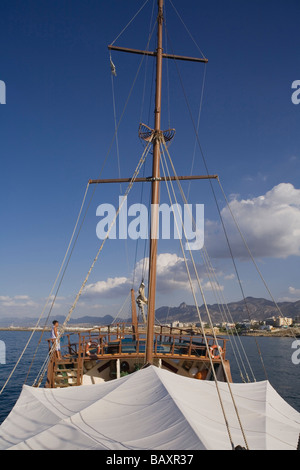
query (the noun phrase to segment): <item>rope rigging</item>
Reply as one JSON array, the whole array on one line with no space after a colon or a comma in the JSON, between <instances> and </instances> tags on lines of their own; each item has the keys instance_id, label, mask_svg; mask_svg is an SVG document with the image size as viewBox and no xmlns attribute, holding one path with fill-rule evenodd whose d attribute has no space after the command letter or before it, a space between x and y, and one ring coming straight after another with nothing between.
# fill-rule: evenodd
<instances>
[{"instance_id":1,"label":"rope rigging","mask_svg":"<svg viewBox=\"0 0 300 470\"><path fill-rule=\"evenodd\" d=\"M242 284L238 271L233 253L221 212L216 193L210 179L209 182L218 213L232 262L242 296L246 311L249 319L251 320L251 315ZM198 130L198 124L195 123L187 95L177 61L175 61L176 68L188 111L189 113L195 136L201 155L207 176L209 174L208 165L200 142ZM262 280L280 315L283 319L284 317L281 311L265 281L259 269L240 229L237 224L236 220L233 216L233 219L242 238L242 240L258 273ZM265 376L268 380L268 375L264 363L263 358L257 339L254 338ZM233 214L220 182L219 177L218 180L226 204L232 216ZM171 44L170 37L168 42Z\"/></svg>"},{"instance_id":2,"label":"rope rigging","mask_svg":"<svg viewBox=\"0 0 300 470\"><path fill-rule=\"evenodd\" d=\"M111 44L112 45L116 42L129 26L135 19L143 9L145 7L149 0L146 0L144 3L131 19L127 24L117 36Z\"/></svg>"},{"instance_id":3,"label":"rope rigging","mask_svg":"<svg viewBox=\"0 0 300 470\"><path fill-rule=\"evenodd\" d=\"M207 277L209 278L212 290L215 294L217 303L221 312L223 312L224 318L227 322L229 321L233 321L228 305L224 298L220 285L206 249L205 244L201 251L202 257L207 270ZM193 226L194 232L196 229L196 224L192 214L191 214L187 199L184 193L181 185L179 180L177 178L177 184L183 200L184 204L187 204L188 209L190 214L189 214L192 219ZM255 380L254 374L246 354L239 335L236 335L240 343L240 347L244 352L245 357L254 380ZM177 177L176 171L170 155L168 151L167 152L175 177ZM245 370L245 374L249 381L248 375L244 365L243 360L242 362ZM243 381L245 381L242 373L240 367L239 368ZM240 352L239 348L236 348L238 353L240 357ZM235 354L235 348L233 348L234 356ZM235 337L233 337L233 341L235 342ZM216 290L215 286L219 286ZM236 359L238 364L237 357Z\"/></svg>"},{"instance_id":4,"label":"rope rigging","mask_svg":"<svg viewBox=\"0 0 300 470\"><path fill-rule=\"evenodd\" d=\"M70 254L57 290L54 296L43 330L28 371L25 381L26 382L41 342L42 336L46 330L47 324L59 290L67 267L73 252L82 226L96 191L96 185L93 190L82 220L81 225L74 242L71 252L70 251L71 245L74 239L76 230L78 226L79 222L85 202L89 185L88 183L83 199L79 213L68 248L67 249L56 278L40 315L25 346L12 370L0 391L0 396L7 386L32 340L33 336L40 324L46 309L50 302L55 288L64 266L69 252ZM142 56L122 111L117 125L115 125L115 130L103 162L98 178L102 175L103 172L117 135L118 130L122 121L127 108L135 85L141 69L145 56ZM143 8L149 0L147 0L144 4L120 34L113 42L112 45ZM149 43L152 35L149 36L147 47L149 47ZM113 63L111 59L111 68Z\"/></svg>"},{"instance_id":5,"label":"rope rigging","mask_svg":"<svg viewBox=\"0 0 300 470\"><path fill-rule=\"evenodd\" d=\"M143 165L151 147L152 139L151 139L144 151L139 161L135 171L128 186L124 196L107 231L106 235L100 246L94 259L81 286L71 307L65 319L60 331L60 337L62 336L76 306L80 297L81 297L83 291L98 259L103 248L105 243L109 237L109 235L124 204L133 185L135 180L139 174L140 170ZM46 372L46 367L44 367L35 381L34 385L40 386ZM47 359L47 363L49 362L55 351L55 343L54 343Z\"/></svg>"},{"instance_id":6,"label":"rope rigging","mask_svg":"<svg viewBox=\"0 0 300 470\"><path fill-rule=\"evenodd\" d=\"M182 217L180 221L182 226L190 258L188 261L181 238L179 237L182 252L187 274L209 359L211 373L214 379L218 396L229 438L232 448L235 448L220 389L218 385L217 371L214 366L214 357L205 331L204 322L200 310L196 292L197 287L203 300L204 307L212 332L216 347L219 351L219 355L233 405L246 448L249 449L243 425L231 387L226 367L214 328L212 319L205 296L202 279L198 275L196 264L190 244L186 234ZM10 376L0 391L1 395L24 354L34 333L39 325L48 304L52 300L49 312L45 322L45 325L28 371L25 383L28 377L39 346L55 302L87 212L87 209L79 228L79 224L87 196L89 185L88 183L83 199L75 226L64 258L46 303L34 329ZM95 256L63 323L59 336L63 335L75 308L84 290L112 229L142 167L145 173L145 162L153 143L154 134L149 134L145 148L138 163L113 220ZM184 203L188 203L177 175L167 146L167 140L162 132L154 137L160 140L161 152L161 164L170 203L178 203L170 173L169 164L172 169ZM145 55L141 60L121 116L117 122L115 99L114 78L118 75L110 52L109 59L110 63L112 87L114 120L114 135L100 174L101 174L113 144L116 141L118 169L120 178L121 170L118 137L118 130L142 65ZM201 253L211 287L215 294L221 315L229 319L231 315L207 252L204 245ZM232 338L234 344L233 351L243 382L250 381L247 366L255 381L254 374L239 336L240 347L238 347L236 337ZM206 72L205 67L197 125L194 121L185 91L184 94L195 132L195 144L191 170L192 174L195 160L196 145L198 144L207 173L209 176L208 167L199 140L199 128ZM250 319L250 314L243 288L238 272L215 191L210 180L209 180L237 277L248 314ZM257 270L276 306L282 315L252 255L235 219L219 179L218 183L226 203L244 243ZM55 352L55 345L54 343L38 374L33 385L39 387L43 380L52 357ZM140 286L140 301L146 305L147 301L144 295L143 287L146 259L146 242L143 261L142 282ZM146 0L139 10L112 43L116 41L150 0ZM138 243L136 243L135 258L132 285L134 285L135 280ZM114 323L122 312L129 297L129 293L113 322ZM266 377L267 376L261 352L256 339L255 339ZM175 216L174 221L178 234L182 231ZM143 93L143 103L145 97L146 83L146 72ZM149 34L147 48L154 30L155 25ZM88 208L95 193L96 186L88 204ZM142 184L141 199L142 204L144 186ZM179 15L171 0L169 0L175 11ZM245 364L242 354L244 354L247 364ZM183 84L179 73L180 81L183 88ZM187 30L184 22L180 19ZM168 94L168 104L170 99Z\"/></svg>"},{"instance_id":7,"label":"rope rigging","mask_svg":"<svg viewBox=\"0 0 300 470\"><path fill-rule=\"evenodd\" d=\"M125 308L126 303L127 303L129 298L130 298L131 293L130 290L126 298L118 312L112 322L113 325L119 317L122 312Z\"/></svg>"},{"instance_id":8,"label":"rope rigging","mask_svg":"<svg viewBox=\"0 0 300 470\"><path fill-rule=\"evenodd\" d=\"M39 326L47 306L50 301L59 278L66 261L69 252L78 226L81 215L85 202L87 195L89 184L88 184L85 191L80 209L69 243L58 273L44 306L40 315L25 346L12 370L0 391L0 395L2 394L8 384L20 362L28 347L30 343L35 332ZM47 321L49 317L59 290L62 280L61 280L59 286L54 296L49 313L38 344L29 368L25 381L26 382L39 347L43 335L45 331ZM73 246L62 277L63 278L64 274L74 248ZM77 241L79 233L76 238Z\"/></svg>"},{"instance_id":9,"label":"rope rigging","mask_svg":"<svg viewBox=\"0 0 300 470\"><path fill-rule=\"evenodd\" d=\"M209 347L201 314L199 309L190 271L181 238L179 237L180 244L192 293L197 311L200 324L207 351L209 352L209 358L214 379L215 382L220 404L223 414L230 441L233 449L234 447L229 425L223 403L219 387L217 378L212 359L212 354ZM180 215L181 222L186 242L188 246L189 252L197 282L211 327L215 343L218 349L220 348L213 326L213 324L206 300L201 282L199 278L192 251L190 248L188 239L186 235L183 221ZM160 137L164 146L162 153L163 158L161 163L164 174L166 177L166 185L171 205L173 203L172 198L168 187L168 183L171 186L175 203L177 204L177 200L164 152L165 150L170 159L170 155L163 137ZM221 361L229 391L239 424L247 450L249 448L245 434L234 397L232 391L224 362L221 353L220 356ZM176 226L178 234L180 233L176 216L174 218L174 222ZM165 165L167 172L163 169ZM167 180L169 177L169 183ZM179 182L178 178L176 182Z\"/></svg>"}]
</instances>

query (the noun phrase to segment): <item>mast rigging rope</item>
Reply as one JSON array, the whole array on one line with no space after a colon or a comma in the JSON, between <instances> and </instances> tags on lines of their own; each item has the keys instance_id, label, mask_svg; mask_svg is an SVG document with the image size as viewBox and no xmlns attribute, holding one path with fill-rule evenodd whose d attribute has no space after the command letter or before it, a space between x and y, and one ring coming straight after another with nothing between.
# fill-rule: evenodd
<instances>
[{"instance_id":1,"label":"mast rigging rope","mask_svg":"<svg viewBox=\"0 0 300 470\"><path fill-rule=\"evenodd\" d=\"M125 202L132 187L149 152L152 142L152 136L144 151L139 161L133 176L128 186L124 196L108 229L105 237L100 246L94 259L82 284L70 309L68 314L65 319L60 332L59 336L61 337L67 325L82 293L86 285L91 273L108 238L112 228L114 225L122 207ZM41 371L36 379L34 384L40 385L46 372L46 367L44 367L43 371ZM49 361L55 351L55 343L54 343L49 354L47 363Z\"/></svg>"},{"instance_id":2,"label":"mast rigging rope","mask_svg":"<svg viewBox=\"0 0 300 470\"><path fill-rule=\"evenodd\" d=\"M58 273L46 302L32 332L25 346L12 370L0 391L0 396L4 390L9 382L21 360L29 345L35 332L38 327L51 298L53 292L58 280L66 260L69 251L79 222L84 205L88 190L89 183L86 188L82 202L72 235ZM26 383L33 361L35 356L37 352L37 348L35 353L25 380ZM54 300L53 300L51 308L47 318L49 317L51 311L53 306ZM54 299L57 297L57 291L56 293ZM43 334L46 324L42 333ZM38 347L40 343L39 341Z\"/></svg>"},{"instance_id":3,"label":"mast rigging rope","mask_svg":"<svg viewBox=\"0 0 300 470\"><path fill-rule=\"evenodd\" d=\"M232 447L234 447L229 425L227 418L219 387L217 378L212 359L212 354L209 347L201 314L199 308L190 272L181 238L179 237L181 248L185 263L189 281L192 292L199 319L211 366L211 370L213 374L217 392L220 404L223 414L227 430ZM202 286L198 274L188 239L187 239L182 218L181 220L184 234L188 247L194 271L205 308L208 317L212 327L212 332L214 337L215 343L219 349L218 341L214 331L209 310L206 301ZM223 360L221 353L220 357L232 401L237 417L243 437L247 449L249 449L247 441L236 404L230 385L226 369ZM168 191L170 201L172 204L172 200L168 186L168 178L169 176L169 182L172 189L174 199L177 205L177 200L169 172L167 177L164 169L162 160L162 166L166 180L167 191ZM161 140L170 159L170 156L166 144L162 135ZM174 222L176 225L178 233L180 233L179 230L176 217L174 217ZM165 160L166 170L168 168L164 152L162 152L163 158Z\"/></svg>"},{"instance_id":4,"label":"mast rigging rope","mask_svg":"<svg viewBox=\"0 0 300 470\"><path fill-rule=\"evenodd\" d=\"M111 44L112 45L114 44L125 31L134 20L139 14L143 9L148 2L150 0L146 0L144 3L136 13L127 24L118 35Z\"/></svg>"}]
</instances>

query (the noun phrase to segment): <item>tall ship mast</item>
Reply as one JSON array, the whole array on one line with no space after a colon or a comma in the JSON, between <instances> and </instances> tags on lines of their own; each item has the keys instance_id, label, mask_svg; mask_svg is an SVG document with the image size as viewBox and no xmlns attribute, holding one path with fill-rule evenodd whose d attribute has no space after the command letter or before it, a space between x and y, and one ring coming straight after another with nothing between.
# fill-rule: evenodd
<instances>
[{"instance_id":1,"label":"tall ship mast","mask_svg":"<svg viewBox=\"0 0 300 470\"><path fill-rule=\"evenodd\" d=\"M158 208L160 200L160 161L162 140L171 140L174 135L174 129L170 129L164 132L161 129L161 113L162 91L162 70L163 58L172 58L178 60L186 60L206 63L207 59L168 55L163 53L163 23L164 19L163 14L164 0L158 0L157 31L157 48L155 52L142 51L109 46L109 50L116 50L155 56L156 62L156 87L155 96L154 129L150 129L146 126L142 126L141 134L148 142L150 138L153 143L153 164L151 182L151 227L150 240L149 263L149 280L148 303L147 335L146 356L146 363L153 364L153 349L152 345L154 337L155 313L156 285L157 255L158 223ZM187 175L184 179L190 179Z\"/></svg>"},{"instance_id":2,"label":"tall ship mast","mask_svg":"<svg viewBox=\"0 0 300 470\"><path fill-rule=\"evenodd\" d=\"M32 386L25 385L15 406L0 428L0 449L71 449L128 450L208 450L295 449L299 446L300 414L286 403L272 387L268 381L252 382L244 377L243 383L233 383L230 363L227 357L227 345L229 338L217 335L212 324L209 333L205 327L194 291L195 307L199 316L199 325L190 328L158 323L155 318L157 273L160 184L192 180L218 180L218 175L203 175L181 176L162 173L161 158L167 151L167 145L174 137L175 129L161 130L162 104L162 64L165 59L207 63L207 58L188 57L164 53L163 46L164 0L157 0L157 48L153 52L110 45L109 50L154 57L156 64L154 128L140 122L139 136L145 143L145 150L132 177L90 180L88 185L128 182L128 188L113 221L114 223L133 184L151 183L151 222L149 254L148 297L144 294L146 286L143 278L138 293L132 288L130 292L131 308L131 320L76 331L68 330L67 325L110 233L109 228L59 332L55 323L48 341L48 354ZM152 172L151 177L140 177L139 173L147 154L153 151ZM208 306L205 301L204 310L211 322ZM197 275L198 286L202 295L201 283ZM191 276L187 266L189 281Z\"/></svg>"}]
</instances>

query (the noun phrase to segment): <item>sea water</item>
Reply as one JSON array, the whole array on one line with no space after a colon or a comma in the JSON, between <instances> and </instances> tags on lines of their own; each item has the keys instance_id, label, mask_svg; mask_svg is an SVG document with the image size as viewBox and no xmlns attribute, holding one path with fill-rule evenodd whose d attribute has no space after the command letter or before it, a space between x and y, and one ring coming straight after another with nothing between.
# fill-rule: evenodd
<instances>
[{"instance_id":1,"label":"sea water","mask_svg":"<svg viewBox=\"0 0 300 470\"><path fill-rule=\"evenodd\" d=\"M247 371L249 379L259 381L268 379L277 392L293 407L300 412L300 365L293 362L292 357L295 350L291 348L295 339L284 337L247 337L243 336L239 338L233 337L227 344L226 358L230 359L233 382L240 382L246 378L244 369L241 360L243 358ZM0 397L0 423L5 419L13 407L20 394L25 380L27 385L32 385L43 364L48 352L48 345L46 340L51 333L46 332L41 339L41 332L35 332L19 364ZM0 339L5 345L5 360L0 362L0 391L6 382L30 337L31 332L9 331L0 331ZM36 353L35 359L31 367L32 358ZM241 366L243 377L241 375L238 365ZM26 381L26 379L30 365L30 372ZM247 359L243 357L245 352Z\"/></svg>"},{"instance_id":2,"label":"sea water","mask_svg":"<svg viewBox=\"0 0 300 470\"><path fill-rule=\"evenodd\" d=\"M249 377L250 381L259 381L268 380L276 391L293 407L300 412L300 364L295 363L294 359L296 350L292 347L296 338L284 337L265 337L243 336L239 337L234 337L234 341L228 342L226 358L230 360L233 383L243 381L240 371L241 370L245 380L245 373L241 363L237 349L239 348L243 361ZM243 353L247 360L243 358ZM246 363L249 362L250 366Z\"/></svg>"},{"instance_id":3,"label":"sea water","mask_svg":"<svg viewBox=\"0 0 300 470\"><path fill-rule=\"evenodd\" d=\"M48 352L48 342L45 340L50 337L50 333L46 332L42 338L40 332L35 332L19 363L9 381L0 396L0 423L4 420L11 410L20 394L24 383L28 385L32 385L44 362ZM30 331L0 331L0 341L5 342L5 361L0 362L0 391L9 377L26 345L32 334ZM33 357L36 353L35 359L31 365Z\"/></svg>"}]
</instances>

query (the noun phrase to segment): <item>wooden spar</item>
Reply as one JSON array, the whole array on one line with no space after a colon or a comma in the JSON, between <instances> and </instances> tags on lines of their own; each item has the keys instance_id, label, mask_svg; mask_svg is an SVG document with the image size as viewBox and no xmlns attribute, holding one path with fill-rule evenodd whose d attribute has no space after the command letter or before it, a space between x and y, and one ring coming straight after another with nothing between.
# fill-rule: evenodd
<instances>
[{"instance_id":1,"label":"wooden spar","mask_svg":"<svg viewBox=\"0 0 300 470\"><path fill-rule=\"evenodd\" d=\"M128 48L109 45L107 49L112 50L137 54L151 56L157 56L156 52ZM209 59L203 58L192 57L177 55L171 54L167 54L163 53L161 58L164 58L176 60L181 60L185 61L200 62L207 63Z\"/></svg>"},{"instance_id":2,"label":"wooden spar","mask_svg":"<svg viewBox=\"0 0 300 470\"><path fill-rule=\"evenodd\" d=\"M160 177L159 180L164 182L171 181L181 180L185 181L188 180L211 179L218 179L218 175L192 175L188 176L176 176ZM114 179L90 179L88 184L122 183L130 183L132 180L132 178L116 178L118 179L112 178ZM153 178L154 177L148 177L144 178L135 178L134 182L152 182Z\"/></svg>"},{"instance_id":3,"label":"wooden spar","mask_svg":"<svg viewBox=\"0 0 300 470\"><path fill-rule=\"evenodd\" d=\"M151 230L149 256L148 301L147 331L146 354L145 359L146 363L153 364L153 359L154 326L155 318L156 275L157 263L157 239L158 223L159 187L160 181L188 180L205 179L218 179L217 175L198 176L164 177L160 177L160 145L162 133L161 128L161 103L162 81L162 62L164 58L197 62L208 62L207 58L196 58L163 53L162 43L163 29L163 0L157 0L158 5L157 28L157 48L155 52L144 51L108 45L108 50L113 50L153 56L156 58L156 81L155 104L155 124L153 132L153 157L152 176L149 178L136 178L135 182L151 182L151 202L152 206L151 217ZM131 182L130 178L121 178L117 179L90 180L88 184L123 182Z\"/></svg>"},{"instance_id":4,"label":"wooden spar","mask_svg":"<svg viewBox=\"0 0 300 470\"><path fill-rule=\"evenodd\" d=\"M136 340L136 336L138 332L138 326L137 313L136 309L135 296L134 289L131 289L131 293L132 319L133 338L133 340Z\"/></svg>"},{"instance_id":5,"label":"wooden spar","mask_svg":"<svg viewBox=\"0 0 300 470\"><path fill-rule=\"evenodd\" d=\"M162 80L162 58L163 50L162 46L163 26L163 0L158 0L158 14L157 21L158 25L157 36L156 67L156 82L155 105L155 124L154 128L155 132L153 144L153 155L152 190L151 203L153 208L151 220L149 259L149 269L148 302L147 329L146 351L145 362L151 364L153 363L153 350L154 334L155 312L156 282L157 256L157 234L158 226L157 222L158 218L159 190L160 168L160 144L159 135L161 131L161 102Z\"/></svg>"}]
</instances>

